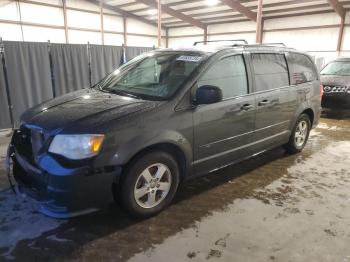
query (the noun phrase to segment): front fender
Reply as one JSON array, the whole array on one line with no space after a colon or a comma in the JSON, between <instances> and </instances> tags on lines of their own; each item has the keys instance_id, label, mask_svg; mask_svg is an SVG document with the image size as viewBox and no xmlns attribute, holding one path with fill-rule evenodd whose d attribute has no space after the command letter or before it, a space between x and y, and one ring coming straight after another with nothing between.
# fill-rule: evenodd
<instances>
[{"instance_id":1,"label":"front fender","mask_svg":"<svg viewBox=\"0 0 350 262\"><path fill-rule=\"evenodd\" d=\"M113 155L108 164L114 166L121 166L126 164L138 153L144 150L149 147L161 144L170 144L180 149L184 154L186 159L186 163L190 164L193 160L193 153L191 143L184 135L176 131L172 130L163 130L160 132L148 133L133 137L119 146L115 151Z\"/></svg>"}]
</instances>

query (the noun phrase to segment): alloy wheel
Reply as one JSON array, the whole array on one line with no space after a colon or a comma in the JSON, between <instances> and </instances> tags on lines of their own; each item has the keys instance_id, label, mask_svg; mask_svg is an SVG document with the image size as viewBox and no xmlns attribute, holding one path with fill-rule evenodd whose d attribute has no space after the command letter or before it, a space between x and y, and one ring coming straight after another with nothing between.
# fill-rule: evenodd
<instances>
[{"instance_id":1,"label":"alloy wheel","mask_svg":"<svg viewBox=\"0 0 350 262\"><path fill-rule=\"evenodd\" d=\"M141 172L136 182L134 190L134 197L137 204L143 208L152 208L156 206L162 202L168 194L171 187L172 180L171 179L171 173L168 167L161 163L157 163L149 166Z\"/></svg>"}]
</instances>

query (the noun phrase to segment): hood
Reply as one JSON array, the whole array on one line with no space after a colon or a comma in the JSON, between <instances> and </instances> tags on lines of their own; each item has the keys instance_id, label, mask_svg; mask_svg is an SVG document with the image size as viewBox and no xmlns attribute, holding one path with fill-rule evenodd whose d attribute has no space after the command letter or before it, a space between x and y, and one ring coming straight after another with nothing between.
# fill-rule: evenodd
<instances>
[{"instance_id":1,"label":"hood","mask_svg":"<svg viewBox=\"0 0 350 262\"><path fill-rule=\"evenodd\" d=\"M350 86L350 76L346 76L328 75L321 75L321 82L323 86L342 86L340 87Z\"/></svg>"},{"instance_id":2,"label":"hood","mask_svg":"<svg viewBox=\"0 0 350 262\"><path fill-rule=\"evenodd\" d=\"M94 89L83 89L45 102L26 111L21 118L21 123L39 127L49 132L73 129L77 131L85 132L89 129L95 131L101 126L112 120L120 118L126 115L156 107L156 106L162 102L141 100L137 99L104 92Z\"/></svg>"}]
</instances>

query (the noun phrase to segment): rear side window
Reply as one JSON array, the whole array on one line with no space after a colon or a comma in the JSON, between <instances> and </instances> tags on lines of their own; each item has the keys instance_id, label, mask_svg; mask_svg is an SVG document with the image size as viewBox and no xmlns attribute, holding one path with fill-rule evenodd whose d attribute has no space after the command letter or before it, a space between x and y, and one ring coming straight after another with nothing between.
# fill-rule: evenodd
<instances>
[{"instance_id":1,"label":"rear side window","mask_svg":"<svg viewBox=\"0 0 350 262\"><path fill-rule=\"evenodd\" d=\"M219 87L222 91L223 95L223 99L247 94L248 92L247 78L245 64L242 55L236 55L227 57L220 60L210 67L203 75L198 82L198 87L205 85L211 85Z\"/></svg>"},{"instance_id":2,"label":"rear side window","mask_svg":"<svg viewBox=\"0 0 350 262\"><path fill-rule=\"evenodd\" d=\"M302 54L292 53L291 52L288 56L288 61L291 74L291 83L292 85L296 85L314 81L318 78L313 62L306 56Z\"/></svg>"},{"instance_id":3,"label":"rear side window","mask_svg":"<svg viewBox=\"0 0 350 262\"><path fill-rule=\"evenodd\" d=\"M254 67L255 77L256 91L263 91L277 88L287 86L289 86L289 78L287 66L284 54L251 54L253 69Z\"/></svg>"}]
</instances>

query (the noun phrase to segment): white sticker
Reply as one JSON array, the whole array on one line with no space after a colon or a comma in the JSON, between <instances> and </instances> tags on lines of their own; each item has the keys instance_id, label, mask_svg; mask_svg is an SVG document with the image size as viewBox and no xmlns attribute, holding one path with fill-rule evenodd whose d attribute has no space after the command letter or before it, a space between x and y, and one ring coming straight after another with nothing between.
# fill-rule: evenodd
<instances>
[{"instance_id":1,"label":"white sticker","mask_svg":"<svg viewBox=\"0 0 350 262\"><path fill-rule=\"evenodd\" d=\"M183 55L179 57L175 60L182 61L193 62L197 62L201 60L203 58L199 56L187 56Z\"/></svg>"}]
</instances>

